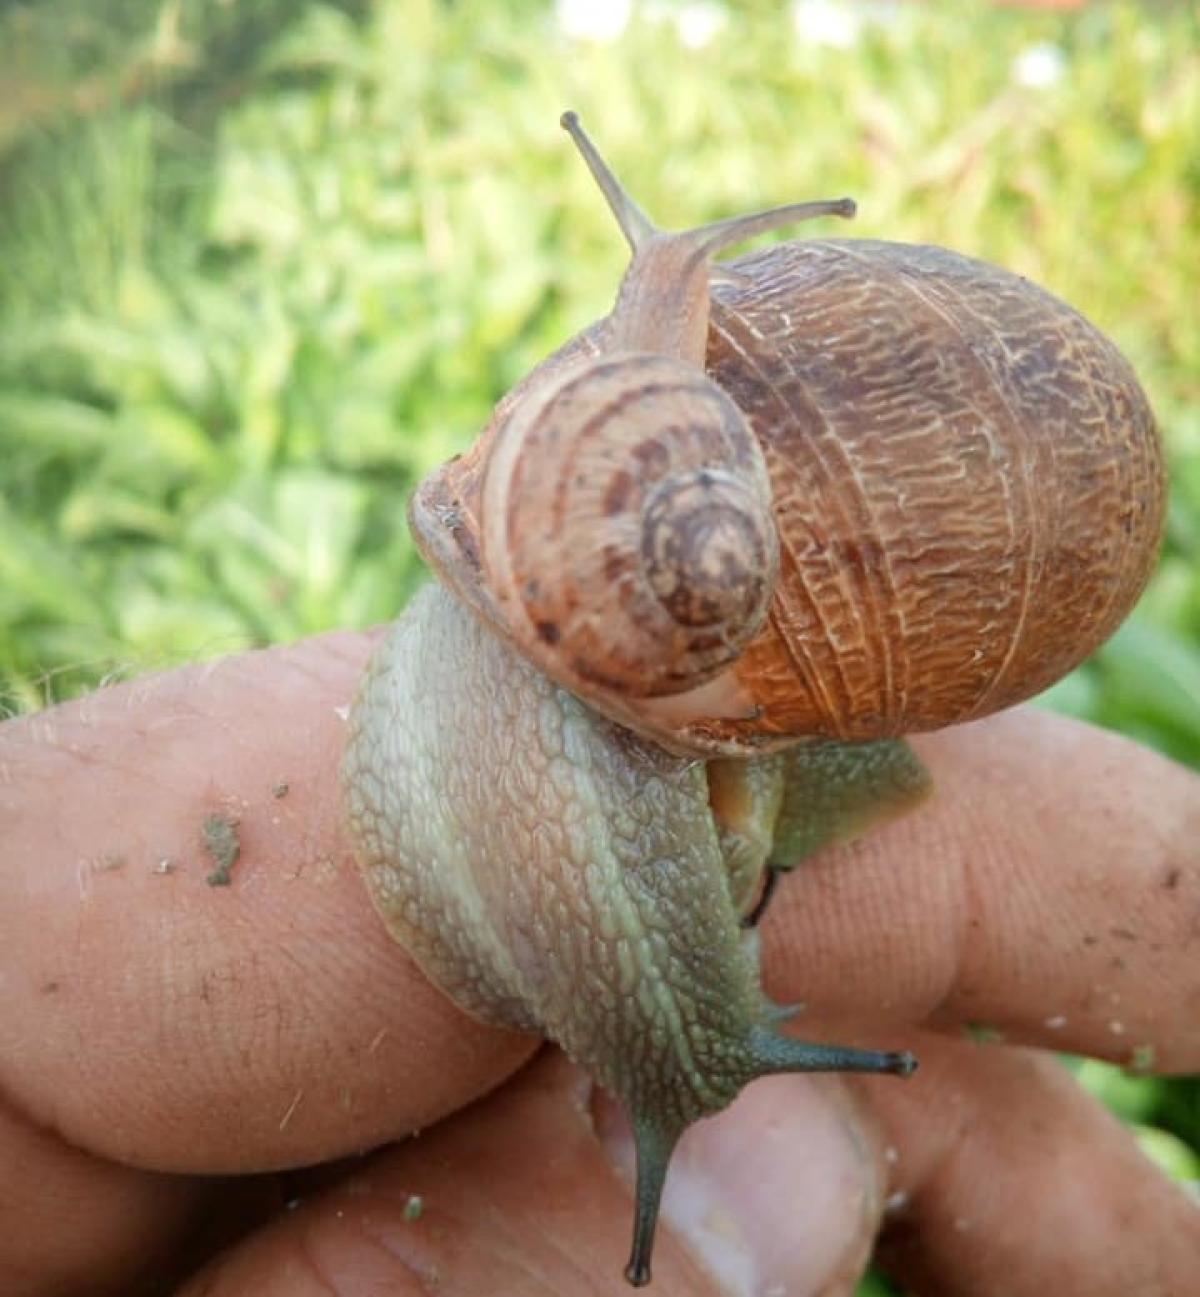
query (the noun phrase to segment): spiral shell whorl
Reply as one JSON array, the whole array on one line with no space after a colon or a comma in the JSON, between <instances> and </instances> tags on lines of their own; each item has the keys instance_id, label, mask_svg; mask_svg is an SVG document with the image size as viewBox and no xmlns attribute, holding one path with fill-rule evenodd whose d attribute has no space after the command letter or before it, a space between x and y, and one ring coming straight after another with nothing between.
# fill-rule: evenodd
<instances>
[{"instance_id":1,"label":"spiral shell whorl","mask_svg":"<svg viewBox=\"0 0 1200 1297\"><path fill-rule=\"evenodd\" d=\"M735 659L764 623L779 565L770 484L761 452L741 412L727 395L693 367L671 357L618 352L574 369L515 414L492 449L482 496L483 559L492 589L513 629L524 622L545 657L553 657L569 676L632 696L672 695L703 683Z\"/></svg>"}]
</instances>

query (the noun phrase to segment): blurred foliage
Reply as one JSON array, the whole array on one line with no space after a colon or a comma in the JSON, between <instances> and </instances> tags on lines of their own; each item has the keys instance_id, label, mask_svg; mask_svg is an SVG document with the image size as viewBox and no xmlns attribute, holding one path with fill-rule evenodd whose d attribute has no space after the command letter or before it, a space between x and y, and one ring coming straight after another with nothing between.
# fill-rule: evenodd
<instances>
[{"instance_id":1,"label":"blurred foliage","mask_svg":"<svg viewBox=\"0 0 1200 1297\"><path fill-rule=\"evenodd\" d=\"M555 124L564 106L576 107L635 194L663 223L682 225L801 197L853 194L861 201L856 233L953 247L1010 266L1068 299L1115 338L1140 373L1163 424L1174 480L1168 539L1155 581L1125 630L1046 699L1200 766L1200 156L1200 20L1194 7L1093 6L1070 14L927 4L894 7L646 2L609 36L581 34L577 4L382 0L335 4L263 0L0 3L0 464L0 708L36 708L121 674L394 615L421 575L404 526L404 496L422 474L471 440L499 394L570 333L609 307L624 249L585 171ZM1084 1079L1110 1100L1127 1081L1138 1097L1130 1119L1200 1143L1200 1096L1194 1083L1132 1079L1098 1064Z\"/></svg>"},{"instance_id":2,"label":"blurred foliage","mask_svg":"<svg viewBox=\"0 0 1200 1297\"><path fill-rule=\"evenodd\" d=\"M1200 760L1200 326L1189 269L1200 263L1200 76L1195 14L1100 7L1070 17L981 9L643 5L617 39L584 39L562 31L569 5L444 3L315 4L125 0L102 7L60 0L0 7L0 70L10 94L0 128L0 435L5 467L0 512L0 688L10 710L65 697L111 674L391 616L419 577L400 507L415 478L469 441L499 394L572 330L607 308L623 259L622 243L555 121L565 103L578 107L645 206L668 222L692 222L798 196L856 193L862 234L941 243L1006 264L1057 291L1111 332L1141 372L1164 425L1175 466L1171 534L1158 578L1135 619L1097 659L1050 694L1052 704L1135 733L1184 759Z\"/></svg>"}]
</instances>

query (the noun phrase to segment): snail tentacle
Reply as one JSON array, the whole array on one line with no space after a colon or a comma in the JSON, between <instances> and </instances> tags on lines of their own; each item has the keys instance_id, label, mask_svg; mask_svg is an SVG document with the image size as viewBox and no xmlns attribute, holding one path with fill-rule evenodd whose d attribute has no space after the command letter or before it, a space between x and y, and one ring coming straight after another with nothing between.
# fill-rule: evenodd
<instances>
[{"instance_id":1,"label":"snail tentacle","mask_svg":"<svg viewBox=\"0 0 1200 1297\"><path fill-rule=\"evenodd\" d=\"M633 1287L646 1286L651 1280L651 1260L662 1195L672 1154L683 1127L674 1128L651 1120L634 1118L632 1123L636 1155L636 1176L634 1228L630 1256L623 1275Z\"/></svg>"},{"instance_id":2,"label":"snail tentacle","mask_svg":"<svg viewBox=\"0 0 1200 1297\"><path fill-rule=\"evenodd\" d=\"M918 1069L915 1056L906 1050L898 1052L863 1050L803 1041L771 1031L767 1025L751 1025L742 1043L748 1081L771 1074L792 1073L848 1072L909 1077ZM651 1259L662 1194L671 1157L685 1125L654 1111L633 1112L631 1118L636 1156L635 1220L630 1258L624 1273L631 1286L643 1286L651 1281Z\"/></svg>"},{"instance_id":3,"label":"snail tentacle","mask_svg":"<svg viewBox=\"0 0 1200 1297\"><path fill-rule=\"evenodd\" d=\"M629 244L631 251L635 254L659 232L658 228L629 194L606 163L583 128L578 116L574 111L569 110L560 117L560 125L568 132L588 166Z\"/></svg>"}]
</instances>

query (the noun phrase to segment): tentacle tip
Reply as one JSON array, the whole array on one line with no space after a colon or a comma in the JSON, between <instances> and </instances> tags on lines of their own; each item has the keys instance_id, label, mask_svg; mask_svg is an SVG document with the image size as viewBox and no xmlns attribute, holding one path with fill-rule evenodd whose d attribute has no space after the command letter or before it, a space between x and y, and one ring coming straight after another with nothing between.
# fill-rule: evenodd
<instances>
[{"instance_id":1,"label":"tentacle tip","mask_svg":"<svg viewBox=\"0 0 1200 1297\"><path fill-rule=\"evenodd\" d=\"M578 130L580 123L578 113L574 110L566 110L560 116L559 123L561 128L569 133L573 133Z\"/></svg>"},{"instance_id":2,"label":"tentacle tip","mask_svg":"<svg viewBox=\"0 0 1200 1297\"><path fill-rule=\"evenodd\" d=\"M632 1287L642 1287L648 1285L651 1280L651 1269L647 1260L634 1258L630 1260L624 1271L624 1277Z\"/></svg>"},{"instance_id":3,"label":"tentacle tip","mask_svg":"<svg viewBox=\"0 0 1200 1297\"><path fill-rule=\"evenodd\" d=\"M889 1054L889 1065L888 1070L900 1077L907 1078L915 1073L919 1065L916 1056L908 1050Z\"/></svg>"},{"instance_id":4,"label":"tentacle tip","mask_svg":"<svg viewBox=\"0 0 1200 1297\"><path fill-rule=\"evenodd\" d=\"M856 201L848 197L837 200L834 206L834 214L847 219L855 217L857 213L857 206Z\"/></svg>"}]
</instances>

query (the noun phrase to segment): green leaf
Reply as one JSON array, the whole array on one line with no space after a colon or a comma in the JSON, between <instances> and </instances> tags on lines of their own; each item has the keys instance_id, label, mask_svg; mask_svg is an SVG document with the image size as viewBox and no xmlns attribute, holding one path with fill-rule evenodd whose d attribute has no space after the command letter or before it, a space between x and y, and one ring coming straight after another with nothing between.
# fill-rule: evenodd
<instances>
[{"instance_id":1,"label":"green leaf","mask_svg":"<svg viewBox=\"0 0 1200 1297\"><path fill-rule=\"evenodd\" d=\"M1200 648L1177 636L1173 636L1137 617L1128 621L1099 653L1098 662L1107 687L1123 707L1187 732L1200 750Z\"/></svg>"},{"instance_id":2,"label":"green leaf","mask_svg":"<svg viewBox=\"0 0 1200 1297\"><path fill-rule=\"evenodd\" d=\"M92 624L99 630L104 626L106 619L100 598L71 555L45 538L32 531L0 498L0 584L4 589L6 602L39 613L54 621Z\"/></svg>"}]
</instances>

